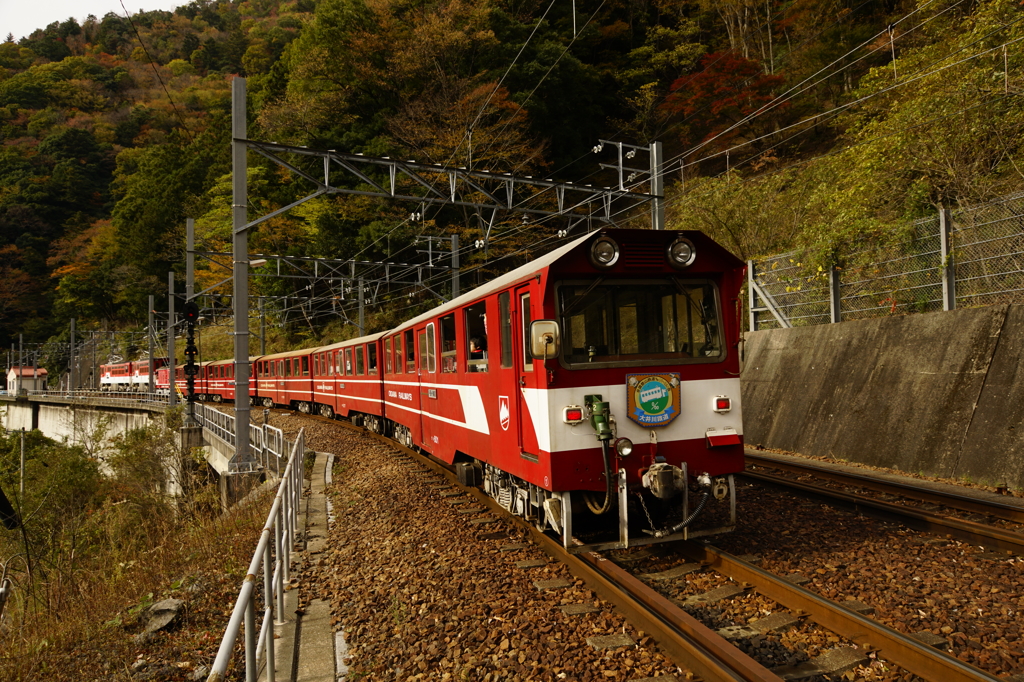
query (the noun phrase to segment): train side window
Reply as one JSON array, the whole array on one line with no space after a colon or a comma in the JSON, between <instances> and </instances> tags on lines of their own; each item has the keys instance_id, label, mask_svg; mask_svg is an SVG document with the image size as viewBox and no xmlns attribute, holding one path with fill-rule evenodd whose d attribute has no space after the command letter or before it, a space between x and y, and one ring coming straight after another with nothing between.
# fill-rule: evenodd
<instances>
[{"instance_id":1,"label":"train side window","mask_svg":"<svg viewBox=\"0 0 1024 682\"><path fill-rule=\"evenodd\" d=\"M521 314L522 322L522 332L524 359L523 370L529 372L533 372L533 359L531 351L530 328L532 320L532 314L530 306L530 293L520 295Z\"/></svg>"},{"instance_id":2,"label":"train side window","mask_svg":"<svg viewBox=\"0 0 1024 682\"><path fill-rule=\"evenodd\" d=\"M510 310L510 292L501 292L498 297L499 305L499 318L501 342L501 368L512 368L512 332Z\"/></svg>"},{"instance_id":3,"label":"train side window","mask_svg":"<svg viewBox=\"0 0 1024 682\"><path fill-rule=\"evenodd\" d=\"M292 377L292 364L291 359L284 359L284 377Z\"/></svg>"},{"instance_id":4,"label":"train side window","mask_svg":"<svg viewBox=\"0 0 1024 682\"><path fill-rule=\"evenodd\" d=\"M487 339L486 306L484 301L464 309L464 323L466 334L467 362L467 372L487 372Z\"/></svg>"},{"instance_id":5,"label":"train side window","mask_svg":"<svg viewBox=\"0 0 1024 682\"><path fill-rule=\"evenodd\" d=\"M457 370L455 319L454 313L441 317L440 324L441 358L441 369L442 373L453 373Z\"/></svg>"},{"instance_id":6,"label":"train side window","mask_svg":"<svg viewBox=\"0 0 1024 682\"><path fill-rule=\"evenodd\" d=\"M407 330L405 333L405 341L404 345L406 356L406 363L407 373L413 374L416 370L415 357L415 348L414 343L413 330Z\"/></svg>"},{"instance_id":7,"label":"train side window","mask_svg":"<svg viewBox=\"0 0 1024 682\"><path fill-rule=\"evenodd\" d=\"M329 353L330 373L333 376L340 373L340 367L338 351L334 351L331 353Z\"/></svg>"},{"instance_id":8,"label":"train side window","mask_svg":"<svg viewBox=\"0 0 1024 682\"><path fill-rule=\"evenodd\" d=\"M419 349L419 373L422 374L426 372L426 331L421 331L417 333Z\"/></svg>"},{"instance_id":9,"label":"train side window","mask_svg":"<svg viewBox=\"0 0 1024 682\"><path fill-rule=\"evenodd\" d=\"M345 375L353 375L353 350L351 347L345 349Z\"/></svg>"},{"instance_id":10,"label":"train side window","mask_svg":"<svg viewBox=\"0 0 1024 682\"><path fill-rule=\"evenodd\" d=\"M368 374L377 374L377 348L376 343L371 343L367 345L367 370Z\"/></svg>"},{"instance_id":11,"label":"train side window","mask_svg":"<svg viewBox=\"0 0 1024 682\"><path fill-rule=\"evenodd\" d=\"M321 375L320 368L320 354L314 354L313 359L314 375L317 376Z\"/></svg>"},{"instance_id":12,"label":"train side window","mask_svg":"<svg viewBox=\"0 0 1024 682\"><path fill-rule=\"evenodd\" d=\"M427 364L428 372L432 373L436 373L436 331L434 323L428 323L426 330L426 340Z\"/></svg>"},{"instance_id":13,"label":"train side window","mask_svg":"<svg viewBox=\"0 0 1024 682\"><path fill-rule=\"evenodd\" d=\"M400 334L394 337L394 369L395 373L400 374L403 372L403 367L405 363L402 348L402 335Z\"/></svg>"},{"instance_id":14,"label":"train side window","mask_svg":"<svg viewBox=\"0 0 1024 682\"><path fill-rule=\"evenodd\" d=\"M310 372L309 364L309 360L308 356L302 356L300 360L301 360L301 366L302 376L309 376Z\"/></svg>"},{"instance_id":15,"label":"train side window","mask_svg":"<svg viewBox=\"0 0 1024 682\"><path fill-rule=\"evenodd\" d=\"M385 366L385 372L389 374L393 372L392 342L391 337L385 340L384 346Z\"/></svg>"},{"instance_id":16,"label":"train side window","mask_svg":"<svg viewBox=\"0 0 1024 682\"><path fill-rule=\"evenodd\" d=\"M356 375L364 375L364 346L358 346L355 350L355 357Z\"/></svg>"}]
</instances>

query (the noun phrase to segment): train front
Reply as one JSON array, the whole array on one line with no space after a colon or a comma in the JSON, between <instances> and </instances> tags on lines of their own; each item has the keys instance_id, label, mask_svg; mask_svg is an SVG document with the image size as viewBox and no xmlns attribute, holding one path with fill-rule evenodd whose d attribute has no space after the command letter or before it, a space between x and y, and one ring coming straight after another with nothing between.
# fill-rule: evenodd
<instances>
[{"instance_id":1,"label":"train front","mask_svg":"<svg viewBox=\"0 0 1024 682\"><path fill-rule=\"evenodd\" d=\"M546 413L553 491L564 491L548 503L548 519L556 519L564 536L582 538L589 549L626 547L729 531L736 525L734 474L744 469L739 375L740 297L745 264L702 233L610 229L597 232L550 266L543 286L545 319L531 323L529 337L533 357L543 359L548 378L546 394L533 403Z\"/></svg>"}]
</instances>

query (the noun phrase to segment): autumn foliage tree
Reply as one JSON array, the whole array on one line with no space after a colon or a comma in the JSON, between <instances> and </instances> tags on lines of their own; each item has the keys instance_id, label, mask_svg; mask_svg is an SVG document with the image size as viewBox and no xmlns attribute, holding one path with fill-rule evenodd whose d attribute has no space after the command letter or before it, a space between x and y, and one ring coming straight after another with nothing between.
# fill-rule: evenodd
<instances>
[{"instance_id":1,"label":"autumn foliage tree","mask_svg":"<svg viewBox=\"0 0 1024 682\"><path fill-rule=\"evenodd\" d=\"M776 92L785 80L783 75L767 75L757 63L733 52L708 53L701 59L696 72L680 77L673 84L662 108L679 117L684 144L704 150L704 154L726 149L739 143L752 141L768 132L780 119L788 105L784 103L774 104Z\"/></svg>"}]
</instances>

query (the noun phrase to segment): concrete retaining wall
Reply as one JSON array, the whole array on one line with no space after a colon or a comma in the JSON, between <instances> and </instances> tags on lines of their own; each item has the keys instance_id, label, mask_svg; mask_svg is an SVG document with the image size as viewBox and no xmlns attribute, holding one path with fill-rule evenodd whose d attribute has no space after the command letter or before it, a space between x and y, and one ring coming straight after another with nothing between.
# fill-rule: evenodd
<instances>
[{"instance_id":1,"label":"concrete retaining wall","mask_svg":"<svg viewBox=\"0 0 1024 682\"><path fill-rule=\"evenodd\" d=\"M163 411L145 408L91 405L58 401L46 402L42 399L4 400L0 406L4 413L4 427L13 430L37 428L46 436L55 440L88 445L101 453L111 438L134 429L144 428L156 420L164 420Z\"/></svg>"},{"instance_id":2,"label":"concrete retaining wall","mask_svg":"<svg viewBox=\"0 0 1024 682\"><path fill-rule=\"evenodd\" d=\"M743 383L744 434L747 444L870 464L932 475L1024 487L1024 370L1021 365L1024 348L1024 306L993 306L983 308L885 318L747 334Z\"/></svg>"}]
</instances>

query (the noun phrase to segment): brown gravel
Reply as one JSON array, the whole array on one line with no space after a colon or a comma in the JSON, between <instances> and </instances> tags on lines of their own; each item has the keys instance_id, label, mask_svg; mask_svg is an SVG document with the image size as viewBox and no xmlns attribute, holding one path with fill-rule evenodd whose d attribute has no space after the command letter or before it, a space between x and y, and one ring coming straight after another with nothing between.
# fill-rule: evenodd
<instances>
[{"instance_id":1,"label":"brown gravel","mask_svg":"<svg viewBox=\"0 0 1024 682\"><path fill-rule=\"evenodd\" d=\"M454 505L426 483L413 463L390 447L322 422L307 429L308 442L317 449L337 453L333 485L328 491L336 517L323 556L308 567L299 584L310 587L300 598L324 598L331 602L336 628L343 629L350 648L352 675L377 680L628 680L672 673L685 680L688 676L660 654L649 637L635 630L558 563L527 569L516 568L517 561L546 558L535 546L517 551L501 551L501 546L521 540L503 521L476 527L469 520L486 514L458 514ZM593 649L586 641L591 636L626 633L637 645L605 650ZM600 610L581 616L565 616L559 607L571 604L593 604ZM540 592L533 581L567 579L570 587ZM270 423L287 429L292 418L275 416ZM512 537L491 540L487 536L501 531Z\"/></svg>"}]
</instances>

